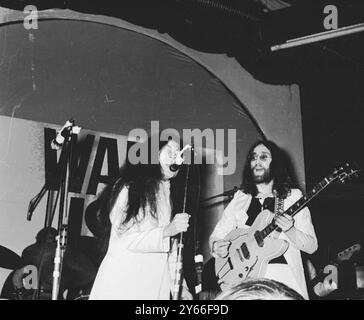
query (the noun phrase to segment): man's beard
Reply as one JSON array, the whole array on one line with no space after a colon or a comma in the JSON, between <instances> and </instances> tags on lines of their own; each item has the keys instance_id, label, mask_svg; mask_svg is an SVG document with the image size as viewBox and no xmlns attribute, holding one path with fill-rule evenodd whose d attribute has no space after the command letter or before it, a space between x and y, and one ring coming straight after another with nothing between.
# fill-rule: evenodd
<instances>
[{"instance_id":1,"label":"man's beard","mask_svg":"<svg viewBox=\"0 0 364 320\"><path fill-rule=\"evenodd\" d=\"M254 169L253 167L251 174L252 172L253 182L256 184L264 183L268 183L272 180L270 172L270 170L268 169L263 168L264 172L262 175L256 176L254 173Z\"/></svg>"}]
</instances>

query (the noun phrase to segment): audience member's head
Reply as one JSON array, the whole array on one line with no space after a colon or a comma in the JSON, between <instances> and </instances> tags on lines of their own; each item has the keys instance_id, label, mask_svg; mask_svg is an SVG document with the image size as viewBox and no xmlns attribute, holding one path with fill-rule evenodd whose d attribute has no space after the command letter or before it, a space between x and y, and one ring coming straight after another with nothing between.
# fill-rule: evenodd
<instances>
[{"instance_id":1,"label":"audience member's head","mask_svg":"<svg viewBox=\"0 0 364 320\"><path fill-rule=\"evenodd\" d=\"M246 280L232 288L219 294L215 300L304 300L304 298L297 292L286 285L277 281L272 280L268 279L246 279Z\"/></svg>"}]
</instances>

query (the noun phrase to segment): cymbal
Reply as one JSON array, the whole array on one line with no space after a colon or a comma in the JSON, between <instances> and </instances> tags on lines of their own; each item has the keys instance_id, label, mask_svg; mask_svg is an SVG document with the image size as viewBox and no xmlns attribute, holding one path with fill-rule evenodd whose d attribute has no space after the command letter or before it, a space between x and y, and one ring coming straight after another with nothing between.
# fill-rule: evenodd
<instances>
[{"instance_id":1,"label":"cymbal","mask_svg":"<svg viewBox=\"0 0 364 320\"><path fill-rule=\"evenodd\" d=\"M15 270L16 269L22 267L22 262L21 257L14 252L9 249L5 247L0 245L0 267L2 268Z\"/></svg>"}]
</instances>

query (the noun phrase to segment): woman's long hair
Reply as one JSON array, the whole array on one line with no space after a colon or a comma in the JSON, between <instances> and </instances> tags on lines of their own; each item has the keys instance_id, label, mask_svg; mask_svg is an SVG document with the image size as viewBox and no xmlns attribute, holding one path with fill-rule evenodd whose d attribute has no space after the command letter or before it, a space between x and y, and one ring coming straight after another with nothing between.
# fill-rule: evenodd
<instances>
[{"instance_id":1,"label":"woman's long hair","mask_svg":"<svg viewBox=\"0 0 364 320\"><path fill-rule=\"evenodd\" d=\"M148 149L148 160L147 164L137 163L139 164L131 164L127 158L124 165L120 170L120 174L112 183L105 187L100 196L100 200L103 204L103 208L101 210L101 221L106 225L110 224L109 219L109 215L118 198L119 194L124 187L128 187L128 199L125 218L120 222L124 225L133 220L137 221L138 218L144 218L139 216L140 208L143 215L145 216L146 207L154 219L158 219L157 212L157 203L156 198L159 188L159 184L162 179L162 173L160 163L155 164L151 162L151 152L153 151L151 148L151 137L146 142ZM160 141L159 146L160 151L169 141Z\"/></svg>"},{"instance_id":2,"label":"woman's long hair","mask_svg":"<svg viewBox=\"0 0 364 320\"><path fill-rule=\"evenodd\" d=\"M291 171L290 164L287 157L283 152L274 142L267 140L263 140L257 142L250 148L243 172L243 179L241 187L245 192L250 194L256 196L258 192L254 179L251 167L251 162L253 150L259 145L263 145L270 151L272 158L270 165L270 176L274 179L273 188L276 192L278 197L285 199L288 195L292 187L292 180L290 172Z\"/></svg>"}]
</instances>

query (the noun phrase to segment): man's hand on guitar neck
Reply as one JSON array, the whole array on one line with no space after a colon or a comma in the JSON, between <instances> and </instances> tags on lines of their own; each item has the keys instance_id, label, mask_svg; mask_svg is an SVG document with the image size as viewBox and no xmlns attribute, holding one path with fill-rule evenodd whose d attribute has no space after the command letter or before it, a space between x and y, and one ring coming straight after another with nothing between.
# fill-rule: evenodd
<instances>
[{"instance_id":1,"label":"man's hand on guitar neck","mask_svg":"<svg viewBox=\"0 0 364 320\"><path fill-rule=\"evenodd\" d=\"M282 215L274 217L275 223L283 232L286 232L293 228L294 224L294 220L291 216L287 214L284 214Z\"/></svg>"},{"instance_id":2,"label":"man's hand on guitar neck","mask_svg":"<svg viewBox=\"0 0 364 320\"><path fill-rule=\"evenodd\" d=\"M213 249L212 247L213 253L217 254L220 258L224 258L227 257L228 253L229 245L230 247L231 243L230 241L222 240L218 240L213 242Z\"/></svg>"}]
</instances>

